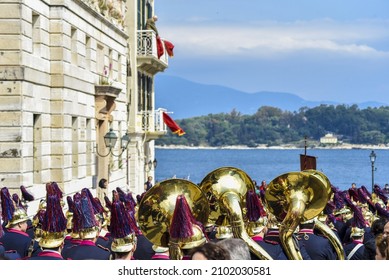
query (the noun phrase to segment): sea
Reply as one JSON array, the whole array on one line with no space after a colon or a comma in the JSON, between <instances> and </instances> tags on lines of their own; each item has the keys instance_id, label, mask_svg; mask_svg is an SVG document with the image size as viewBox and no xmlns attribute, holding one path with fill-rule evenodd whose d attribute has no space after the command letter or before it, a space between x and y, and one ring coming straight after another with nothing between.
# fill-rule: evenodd
<instances>
[{"instance_id":1,"label":"sea","mask_svg":"<svg viewBox=\"0 0 389 280\"><path fill-rule=\"evenodd\" d=\"M251 179L257 181L258 185L263 179L268 183L280 175L290 172L300 170L300 155L305 153L304 149L226 149L160 148L155 147L155 155L158 163L155 172L155 181L159 182L167 179L174 178L186 179L196 184L200 183L207 174L220 167L234 167L240 169L249 175ZM308 149L306 154L310 156L316 157L316 169L325 174L330 181L332 185L342 190L346 190L351 187L351 183L356 183L357 187L364 186L370 191L373 183L379 185L382 189L386 183L389 183L389 149L375 149L376 156L376 160L373 168L369 156L372 150L368 149L321 149Z\"/></svg>"}]
</instances>

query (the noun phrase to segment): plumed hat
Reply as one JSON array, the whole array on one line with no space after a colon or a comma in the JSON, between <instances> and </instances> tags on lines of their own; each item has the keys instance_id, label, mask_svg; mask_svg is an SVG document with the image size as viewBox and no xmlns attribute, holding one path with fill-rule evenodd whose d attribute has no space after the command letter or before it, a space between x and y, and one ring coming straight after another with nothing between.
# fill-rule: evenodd
<instances>
[{"instance_id":1,"label":"plumed hat","mask_svg":"<svg viewBox=\"0 0 389 280\"><path fill-rule=\"evenodd\" d=\"M184 195L178 195L176 199L176 203L172 218L169 232L170 234L170 238L169 247L174 247L182 249L191 249L200 245L207 241L201 224L194 218L190 208L186 199ZM173 254L172 258L175 259Z\"/></svg>"},{"instance_id":2,"label":"plumed hat","mask_svg":"<svg viewBox=\"0 0 389 280\"><path fill-rule=\"evenodd\" d=\"M104 223L104 210L102 205L99 199L98 198L94 198L91 192L88 188L83 188L81 191L81 195L83 195L87 197L91 204L95 218L100 224L101 225L105 224Z\"/></svg>"},{"instance_id":3,"label":"plumed hat","mask_svg":"<svg viewBox=\"0 0 389 280\"><path fill-rule=\"evenodd\" d=\"M131 226L129 214L126 210L124 205L119 199L115 199L112 203L111 210L110 230L113 240L111 246L111 250L114 252L129 252L133 250L136 245L137 238L135 233Z\"/></svg>"},{"instance_id":4,"label":"plumed hat","mask_svg":"<svg viewBox=\"0 0 389 280\"><path fill-rule=\"evenodd\" d=\"M63 197L63 193L62 191L56 182L52 182L50 183L53 189L53 190L57 195L60 201L61 201Z\"/></svg>"},{"instance_id":5,"label":"plumed hat","mask_svg":"<svg viewBox=\"0 0 389 280\"><path fill-rule=\"evenodd\" d=\"M351 200L357 202L361 201L360 200L358 192L358 189L356 188L350 188L348 191L348 193L350 197Z\"/></svg>"},{"instance_id":6,"label":"plumed hat","mask_svg":"<svg viewBox=\"0 0 389 280\"><path fill-rule=\"evenodd\" d=\"M20 199L18 194L17 193L13 193L15 194L12 194L12 199L17 207L22 208L24 208L26 211L26 208L22 203L21 199Z\"/></svg>"},{"instance_id":7,"label":"plumed hat","mask_svg":"<svg viewBox=\"0 0 389 280\"><path fill-rule=\"evenodd\" d=\"M34 229L34 239L39 242L42 236L42 225L44 218L44 217L46 210L46 201L45 199L41 199L39 205L37 213L34 216L32 221L32 225Z\"/></svg>"},{"instance_id":8,"label":"plumed hat","mask_svg":"<svg viewBox=\"0 0 389 280\"><path fill-rule=\"evenodd\" d=\"M381 203L377 203L376 202L375 207L377 211L377 215L381 217L389 219L389 211L388 211L379 204Z\"/></svg>"},{"instance_id":9,"label":"plumed hat","mask_svg":"<svg viewBox=\"0 0 389 280\"><path fill-rule=\"evenodd\" d=\"M246 195L246 199L247 215L249 221L247 227L248 234L251 236L258 234L264 229L267 224L267 215L261 202L254 190L249 190Z\"/></svg>"},{"instance_id":10,"label":"plumed hat","mask_svg":"<svg viewBox=\"0 0 389 280\"><path fill-rule=\"evenodd\" d=\"M367 188L366 188L363 184L360 188L363 193L364 193L367 198L371 199L371 194Z\"/></svg>"},{"instance_id":11,"label":"plumed hat","mask_svg":"<svg viewBox=\"0 0 389 280\"><path fill-rule=\"evenodd\" d=\"M385 194L381 188L379 187L381 186L375 185L373 191L375 195L376 193L376 197L377 196L382 200L385 205L387 204L388 200L387 196Z\"/></svg>"},{"instance_id":12,"label":"plumed hat","mask_svg":"<svg viewBox=\"0 0 389 280\"><path fill-rule=\"evenodd\" d=\"M11 198L9 191L7 187L3 187L0 194L1 200L2 217L4 221L6 224L6 228L9 228L18 224L18 223L25 222L29 219L28 218L27 213L23 207L19 207Z\"/></svg>"},{"instance_id":13,"label":"plumed hat","mask_svg":"<svg viewBox=\"0 0 389 280\"><path fill-rule=\"evenodd\" d=\"M56 248L60 246L63 242L65 237L67 221L64 215L59 197L55 194L48 194L46 198L46 210L44 214L42 225L42 235L40 240L39 245L44 248Z\"/></svg>"},{"instance_id":14,"label":"plumed hat","mask_svg":"<svg viewBox=\"0 0 389 280\"><path fill-rule=\"evenodd\" d=\"M98 223L96 220L91 202L85 192L81 194L77 193L73 196L74 205L73 210L73 233L78 233L81 239L92 239L98 236L97 235L99 230Z\"/></svg>"},{"instance_id":15,"label":"plumed hat","mask_svg":"<svg viewBox=\"0 0 389 280\"><path fill-rule=\"evenodd\" d=\"M20 187L22 199L22 202L25 203L29 202L34 201L34 195L27 191L26 187L23 185L20 186Z\"/></svg>"},{"instance_id":16,"label":"plumed hat","mask_svg":"<svg viewBox=\"0 0 389 280\"><path fill-rule=\"evenodd\" d=\"M361 209L359 207L355 206L353 209L354 214L353 216L354 218L352 222L352 226L351 230L350 237L359 237L363 236L365 231L366 223L363 216Z\"/></svg>"}]
</instances>

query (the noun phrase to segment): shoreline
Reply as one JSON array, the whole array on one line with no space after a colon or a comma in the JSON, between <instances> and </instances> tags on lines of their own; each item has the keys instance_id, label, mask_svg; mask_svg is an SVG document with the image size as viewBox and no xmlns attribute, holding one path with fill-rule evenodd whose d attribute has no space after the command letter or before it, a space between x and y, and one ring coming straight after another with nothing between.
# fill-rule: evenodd
<instances>
[{"instance_id":1,"label":"shoreline","mask_svg":"<svg viewBox=\"0 0 389 280\"><path fill-rule=\"evenodd\" d=\"M215 150L219 149L223 150L239 150L237 149L244 150L265 150L265 149L269 150L273 149L274 150L295 150L304 149L304 147L300 147L298 146L292 145L272 146L260 145L256 147L250 147L242 145L230 146L217 147L201 146L194 146L174 145L170 145L162 146L156 145L155 148L158 149L189 149L193 150L197 149L210 150ZM369 150L385 150L389 149L389 146L383 145L373 145L339 144L341 145L336 145L330 146L332 145L320 146L311 146L307 147L307 150L316 150L314 149L323 150L329 149L334 150L338 149L341 150L350 150L354 149Z\"/></svg>"}]
</instances>

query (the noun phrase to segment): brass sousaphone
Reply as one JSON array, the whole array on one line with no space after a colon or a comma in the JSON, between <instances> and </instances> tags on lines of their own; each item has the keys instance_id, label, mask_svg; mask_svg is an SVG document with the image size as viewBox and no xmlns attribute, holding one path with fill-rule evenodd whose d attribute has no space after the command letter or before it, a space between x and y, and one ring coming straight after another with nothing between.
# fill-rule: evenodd
<instances>
[{"instance_id":1,"label":"brass sousaphone","mask_svg":"<svg viewBox=\"0 0 389 280\"><path fill-rule=\"evenodd\" d=\"M316 170L299 171L286 173L279 176L274 179L269 183L265 192L265 203L268 209L277 219L281 223L280 230L280 237L282 245L289 259L302 260L301 254L293 240L293 234L300 223L306 221L313 219L319 215L325 207L331 194L331 186L327 177L322 173ZM343 248L339 240L329 227L317 220L315 220L315 227L319 230L329 239L335 250L339 259L344 259Z\"/></svg>"},{"instance_id":2,"label":"brass sousaphone","mask_svg":"<svg viewBox=\"0 0 389 280\"><path fill-rule=\"evenodd\" d=\"M243 171L234 167L221 167L211 172L204 178L200 184L200 187L210 202L210 206L211 210L210 215L209 222L215 224L217 220L221 220L218 217L226 215L230 223L234 237L242 239L248 246L251 252L263 260L269 260L273 258L259 245L250 238L244 226L244 215L243 210L245 207L245 197L248 190L254 190L254 186L250 177Z\"/></svg>"},{"instance_id":3,"label":"brass sousaphone","mask_svg":"<svg viewBox=\"0 0 389 280\"><path fill-rule=\"evenodd\" d=\"M187 202L191 209L193 216L196 220L204 225L207 223L209 214L209 206L207 198L197 185L187 180L181 179L169 179L156 184L148 191L146 193L139 204L137 218L140 229L147 239L151 241L154 245L164 247L169 247L170 240L169 231L173 215L176 205L176 200L179 195L184 195ZM195 241L193 243L195 246Z\"/></svg>"}]
</instances>

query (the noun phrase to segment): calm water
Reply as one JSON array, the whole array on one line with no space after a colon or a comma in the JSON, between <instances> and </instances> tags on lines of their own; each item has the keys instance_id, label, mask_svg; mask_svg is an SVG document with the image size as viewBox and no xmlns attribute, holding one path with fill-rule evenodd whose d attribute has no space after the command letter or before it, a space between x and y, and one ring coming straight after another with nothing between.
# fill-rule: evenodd
<instances>
[{"instance_id":1,"label":"calm water","mask_svg":"<svg viewBox=\"0 0 389 280\"><path fill-rule=\"evenodd\" d=\"M242 169L254 180L258 182L265 180L269 182L277 176L287 172L300 170L299 154L305 151L298 149L287 150L261 149L238 149L234 150L224 149L160 149L156 148L156 157L158 161L155 176L156 181L164 180L172 177L188 179L195 183L199 183L210 172L220 167L227 166L231 166ZM359 149L346 150L322 149L308 150L307 154L313 156L317 157L317 169L323 172L329 179L333 185L343 190L348 189L353 181L359 187L363 185L371 190L372 178L372 169L369 157L371 150ZM383 187L385 183L389 183L389 150L380 150L374 150L377 155L375 166L374 179L375 183Z\"/></svg>"}]
</instances>

